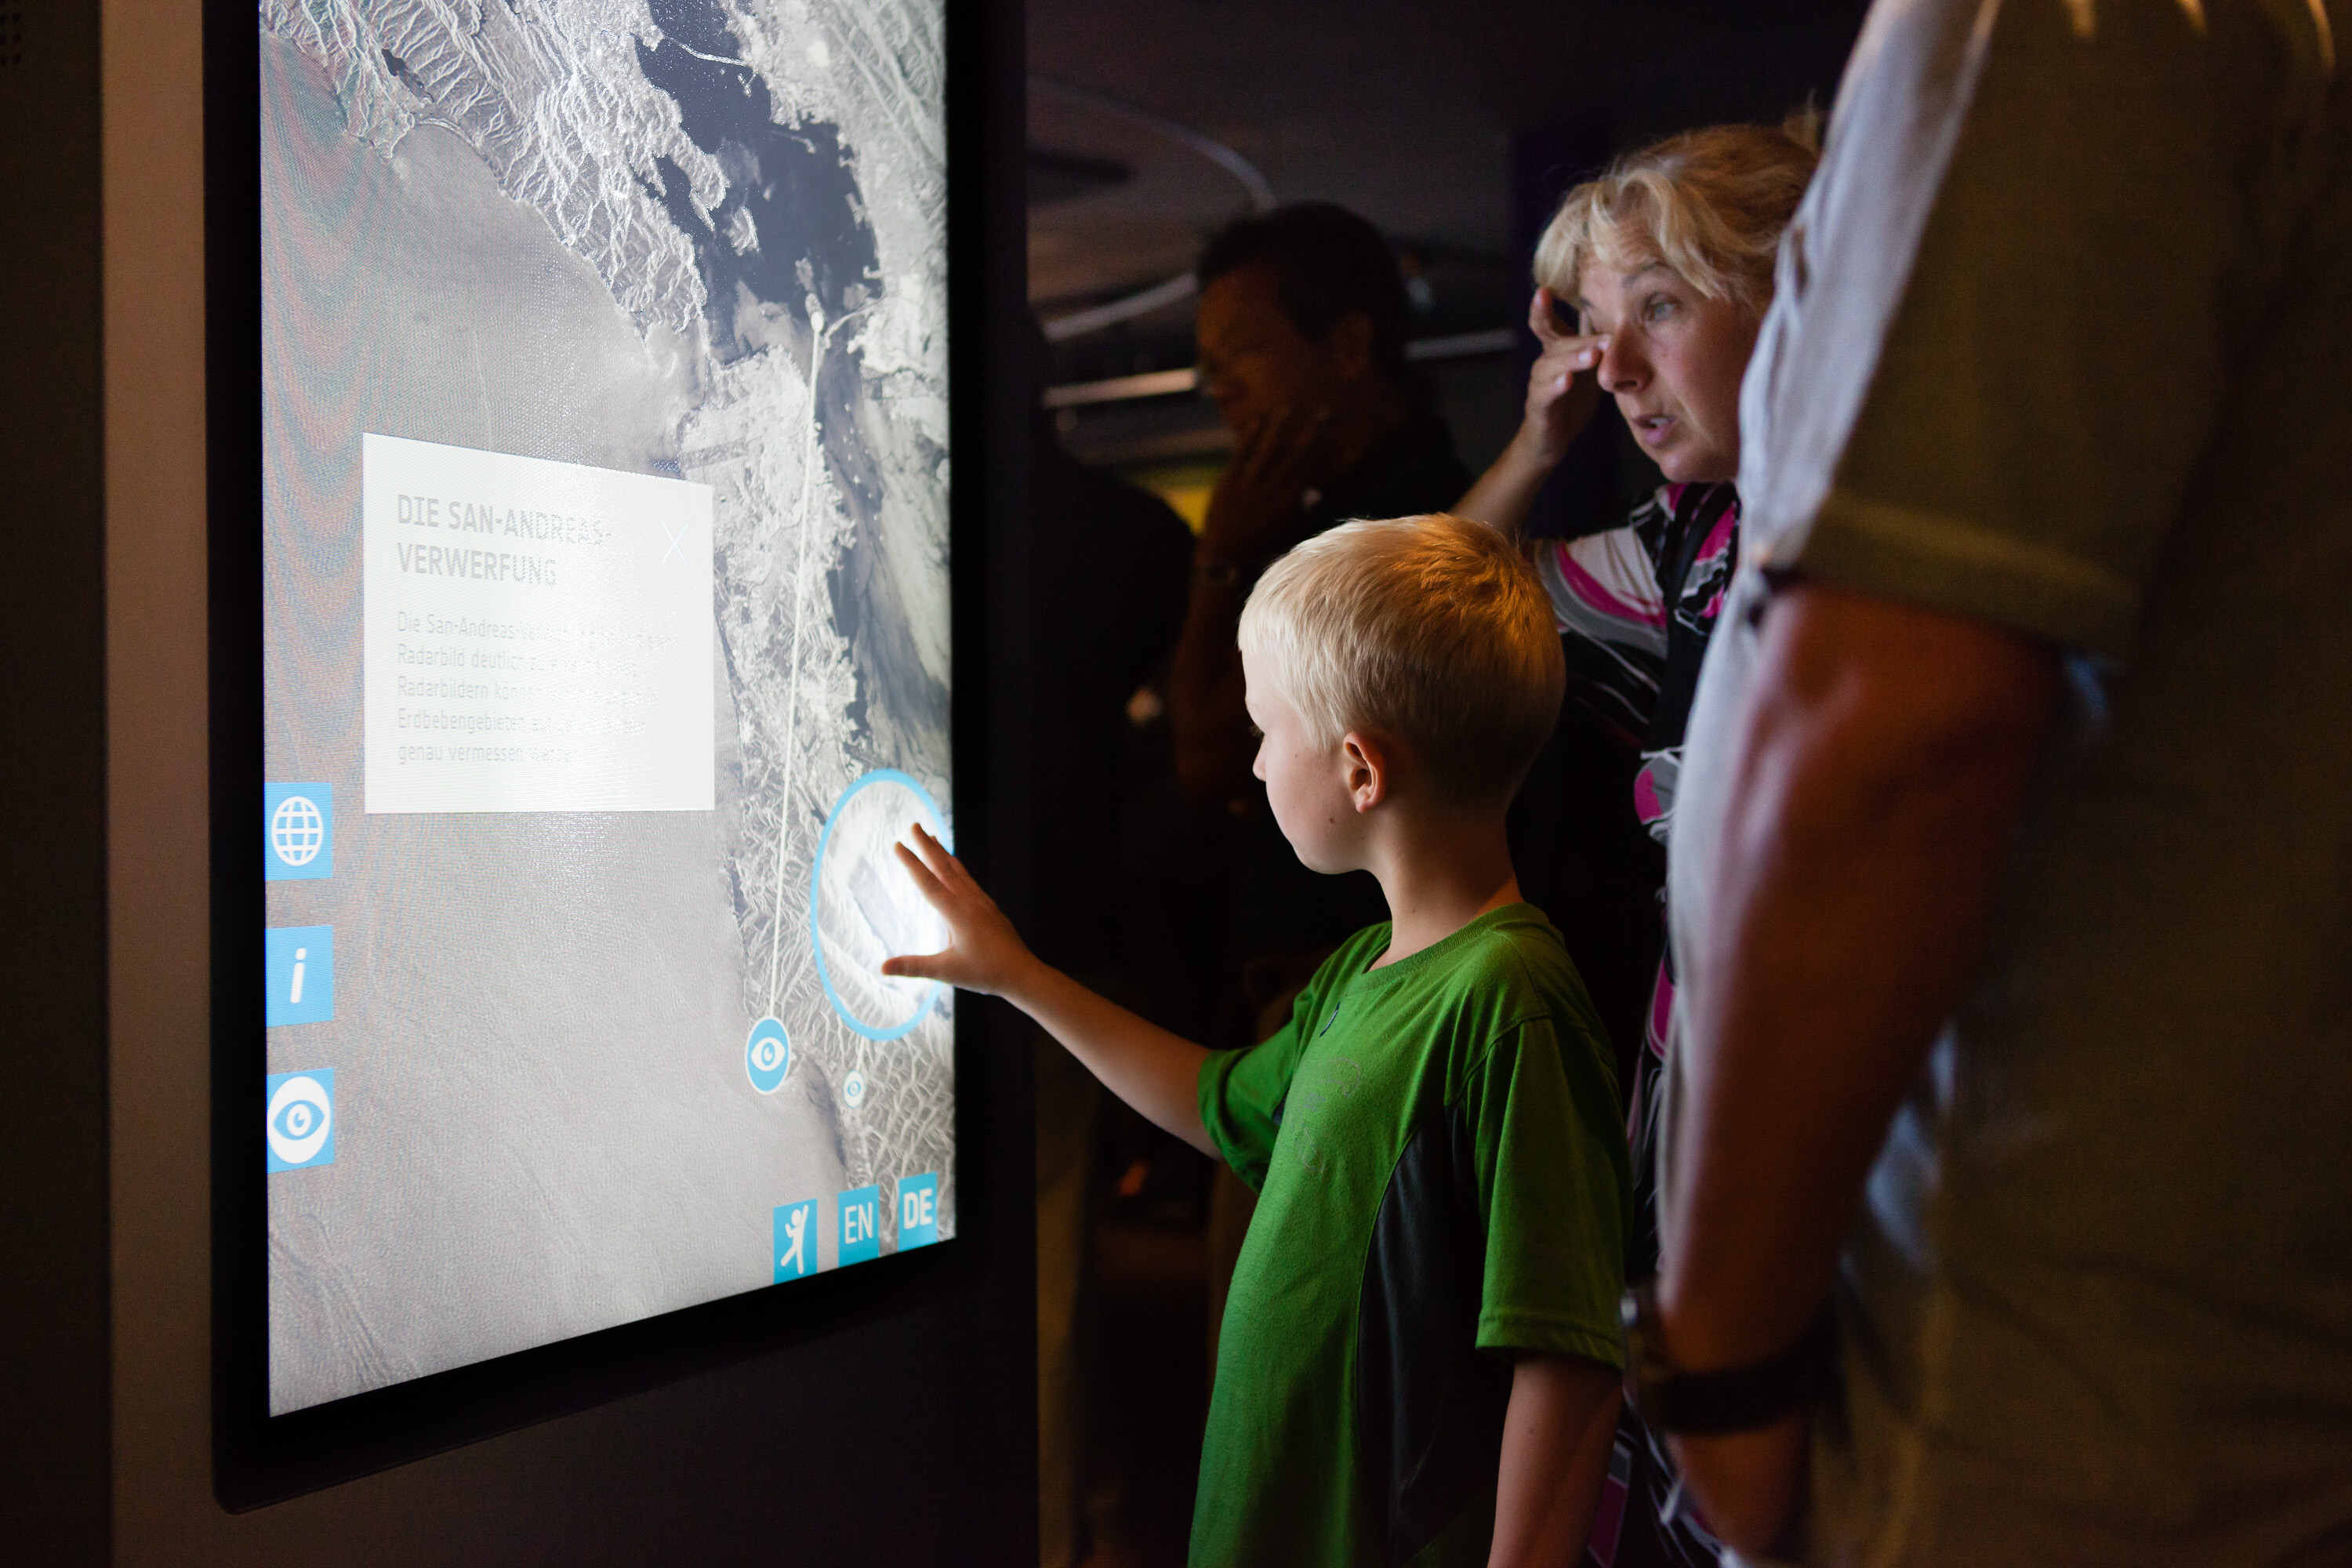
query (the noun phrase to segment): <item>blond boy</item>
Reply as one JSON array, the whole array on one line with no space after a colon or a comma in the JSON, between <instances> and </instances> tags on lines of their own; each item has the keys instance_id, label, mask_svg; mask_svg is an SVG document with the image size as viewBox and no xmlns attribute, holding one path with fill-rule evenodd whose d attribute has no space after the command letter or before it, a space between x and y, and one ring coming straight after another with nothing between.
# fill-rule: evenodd
<instances>
[{"instance_id":1,"label":"blond boy","mask_svg":"<svg viewBox=\"0 0 2352 1568\"><path fill-rule=\"evenodd\" d=\"M1263 736L1255 764L1279 827L1310 869L1373 872L1393 916L1340 946L1301 994L1288 1026L1254 1050L1213 1053L1157 1028L1038 963L967 872L919 828L900 858L951 931L944 952L890 960L885 970L1003 995L1034 1017L1139 1111L1232 1166L1261 1193L1223 1325L1191 1545L1193 1564L1571 1564L1589 1532L1616 1416L1626 1159L1609 1049L1556 931L1520 897L1505 841L1504 811L1556 718L1564 668L1545 593L1510 542L1483 524L1434 516L1345 524L1277 561L1254 590L1239 626L1249 713Z\"/></svg>"}]
</instances>

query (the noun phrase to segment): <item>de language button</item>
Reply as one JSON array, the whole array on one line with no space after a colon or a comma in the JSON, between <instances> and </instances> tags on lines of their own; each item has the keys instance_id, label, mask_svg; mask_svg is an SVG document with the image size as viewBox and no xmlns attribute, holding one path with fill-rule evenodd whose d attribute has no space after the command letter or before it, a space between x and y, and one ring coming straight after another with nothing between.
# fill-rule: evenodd
<instances>
[{"instance_id":1,"label":"de language button","mask_svg":"<svg viewBox=\"0 0 2352 1568\"><path fill-rule=\"evenodd\" d=\"M935 1243L939 1240L938 1177L934 1173L899 1178L898 1184L898 1248L901 1251Z\"/></svg>"}]
</instances>

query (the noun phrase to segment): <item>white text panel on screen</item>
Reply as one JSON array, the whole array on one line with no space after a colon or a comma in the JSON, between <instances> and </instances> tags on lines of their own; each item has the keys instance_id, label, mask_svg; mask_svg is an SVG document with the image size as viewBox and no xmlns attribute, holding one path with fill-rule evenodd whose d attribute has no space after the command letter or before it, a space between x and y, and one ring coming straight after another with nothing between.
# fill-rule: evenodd
<instances>
[{"instance_id":1,"label":"white text panel on screen","mask_svg":"<svg viewBox=\"0 0 2352 1568\"><path fill-rule=\"evenodd\" d=\"M709 810L712 805L711 490L697 483L367 434L363 450L365 808L369 813Z\"/></svg>"}]
</instances>

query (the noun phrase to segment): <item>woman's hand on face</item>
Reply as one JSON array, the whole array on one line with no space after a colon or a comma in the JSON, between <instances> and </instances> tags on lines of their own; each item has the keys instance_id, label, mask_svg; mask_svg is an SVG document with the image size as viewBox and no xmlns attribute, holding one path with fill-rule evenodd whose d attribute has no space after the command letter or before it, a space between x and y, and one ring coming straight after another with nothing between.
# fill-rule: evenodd
<instances>
[{"instance_id":1,"label":"woman's hand on face","mask_svg":"<svg viewBox=\"0 0 2352 1568\"><path fill-rule=\"evenodd\" d=\"M911 826L912 847L902 841L893 848L923 898L944 918L950 931L949 946L936 953L889 957L880 966L884 975L936 980L975 992L1002 995L1034 960L1009 921L959 861L919 824Z\"/></svg>"},{"instance_id":2,"label":"woman's hand on face","mask_svg":"<svg viewBox=\"0 0 2352 1568\"><path fill-rule=\"evenodd\" d=\"M1593 417L1601 395L1597 368L1609 340L1606 334L1580 335L1562 331L1554 318L1556 298L1549 289L1538 288L1531 302L1528 322L1539 343L1540 353L1531 372L1520 439L1532 445L1533 455L1555 465Z\"/></svg>"}]
</instances>

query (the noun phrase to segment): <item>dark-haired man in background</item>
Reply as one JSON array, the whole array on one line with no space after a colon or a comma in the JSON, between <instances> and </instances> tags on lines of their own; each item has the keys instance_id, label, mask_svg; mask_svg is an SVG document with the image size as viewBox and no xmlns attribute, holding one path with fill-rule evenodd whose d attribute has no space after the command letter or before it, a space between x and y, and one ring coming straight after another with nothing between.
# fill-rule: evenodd
<instances>
[{"instance_id":1,"label":"dark-haired man in background","mask_svg":"<svg viewBox=\"0 0 2352 1568\"><path fill-rule=\"evenodd\" d=\"M1385 240L1368 221L1333 204L1306 202L1236 220L1209 241L1195 269L1201 289L1196 329L1202 382L1237 443L1233 459L1215 489L1195 554L1193 587L1171 692L1179 774L1188 795L1201 805L1257 814L1263 789L1250 773L1255 746L1244 710L1235 633L1241 604L1264 565L1301 541L1350 518L1395 516L1446 509L1469 483L1444 424L1428 407L1404 361L1407 298L1399 267ZM1344 919L1334 925L1332 941L1356 928Z\"/></svg>"}]
</instances>

